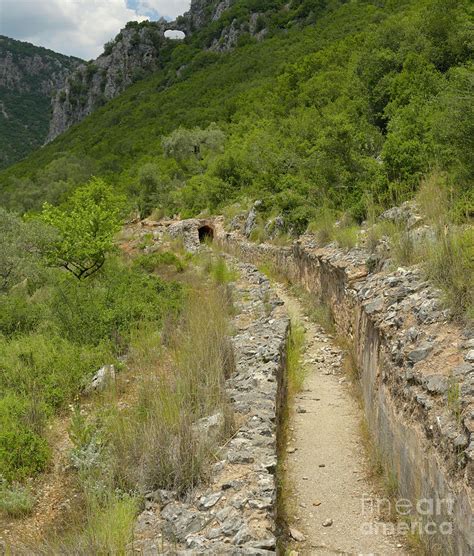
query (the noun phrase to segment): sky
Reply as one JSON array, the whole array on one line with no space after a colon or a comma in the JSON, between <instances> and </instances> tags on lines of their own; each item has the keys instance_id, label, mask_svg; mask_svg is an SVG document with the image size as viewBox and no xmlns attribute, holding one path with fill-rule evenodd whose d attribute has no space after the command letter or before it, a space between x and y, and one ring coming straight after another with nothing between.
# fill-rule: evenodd
<instances>
[{"instance_id":1,"label":"sky","mask_svg":"<svg viewBox=\"0 0 474 556\"><path fill-rule=\"evenodd\" d=\"M171 20L188 10L190 0L0 0L0 34L47 48L64 54L76 56L87 60L95 58L102 53L104 44L113 38L128 21L158 20L161 16Z\"/></svg>"}]
</instances>

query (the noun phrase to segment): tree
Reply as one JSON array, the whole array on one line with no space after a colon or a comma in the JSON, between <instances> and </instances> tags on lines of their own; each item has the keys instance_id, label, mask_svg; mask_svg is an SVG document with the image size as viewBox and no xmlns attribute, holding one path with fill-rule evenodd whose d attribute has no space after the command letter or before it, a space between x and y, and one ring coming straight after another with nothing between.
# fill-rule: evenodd
<instances>
[{"instance_id":1,"label":"tree","mask_svg":"<svg viewBox=\"0 0 474 556\"><path fill-rule=\"evenodd\" d=\"M107 253L113 249L113 242L114 236L119 230L121 226L121 215L125 202L124 197L113 192L112 188L99 178L92 178L86 185L76 190L65 207L55 207L47 203L43 207L41 220L57 229L58 237L49 250L47 256L51 264L64 268L80 280L89 277L98 271L104 264Z\"/></svg>"},{"instance_id":2,"label":"tree","mask_svg":"<svg viewBox=\"0 0 474 556\"><path fill-rule=\"evenodd\" d=\"M0 207L0 292L5 292L26 278L32 278L39 274L41 264L41 254L52 239L50 230L39 222L25 222L20 218Z\"/></svg>"},{"instance_id":3,"label":"tree","mask_svg":"<svg viewBox=\"0 0 474 556\"><path fill-rule=\"evenodd\" d=\"M160 171L158 165L151 163L147 163L140 168L138 175L141 192L139 203L139 213L141 218L144 218L149 215L154 207L155 198L159 187L160 179Z\"/></svg>"},{"instance_id":4,"label":"tree","mask_svg":"<svg viewBox=\"0 0 474 556\"><path fill-rule=\"evenodd\" d=\"M192 129L186 129L181 127L175 130L168 136L163 138L162 144L165 155L173 157L177 160L184 160L193 156L200 160L204 151L218 152L222 149L225 139L225 135L215 123L212 123L205 129L196 128Z\"/></svg>"}]
</instances>

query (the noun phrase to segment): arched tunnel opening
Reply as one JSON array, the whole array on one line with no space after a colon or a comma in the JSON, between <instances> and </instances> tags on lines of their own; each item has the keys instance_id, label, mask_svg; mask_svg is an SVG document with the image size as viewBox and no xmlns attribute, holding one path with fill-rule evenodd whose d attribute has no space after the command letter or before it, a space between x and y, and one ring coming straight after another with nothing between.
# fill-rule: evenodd
<instances>
[{"instance_id":1,"label":"arched tunnel opening","mask_svg":"<svg viewBox=\"0 0 474 556\"><path fill-rule=\"evenodd\" d=\"M212 241L214 237L214 231L212 227L208 225L204 225L198 228L199 239L200 243L203 243L207 241Z\"/></svg>"}]
</instances>

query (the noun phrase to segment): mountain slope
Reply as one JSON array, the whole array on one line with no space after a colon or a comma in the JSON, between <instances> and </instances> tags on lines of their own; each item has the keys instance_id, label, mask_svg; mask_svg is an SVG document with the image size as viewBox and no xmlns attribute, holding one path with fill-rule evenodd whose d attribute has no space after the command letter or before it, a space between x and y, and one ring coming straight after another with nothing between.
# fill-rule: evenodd
<instances>
[{"instance_id":1,"label":"mountain slope","mask_svg":"<svg viewBox=\"0 0 474 556\"><path fill-rule=\"evenodd\" d=\"M35 209L46 199L57 203L90 172L103 176L126 192L143 214L155 206L166 213L195 214L204 209L219 210L230 203L259 198L264 211L283 214L288 230L299 231L324 207L348 211L357 220L365 217L368 199L383 207L413 195L421 178L434 170L447 176L458 211L466 213L472 191L472 108L469 101L472 90L470 26L472 18L468 2L415 0L378 6L379 2L319 3L320 12L296 18L293 11L273 7L266 17L267 38L260 42L249 34L240 36L237 46L231 53L208 50L225 27L215 30L215 20L172 49L162 70L137 83L24 162L0 174L1 202L19 210ZM162 138L180 139L203 142L202 156L195 156L196 149L181 157L165 151ZM209 149L203 136L216 130L204 130L214 121L226 139ZM234 3L228 10L248 9L248 3Z\"/></svg>"},{"instance_id":2,"label":"mountain slope","mask_svg":"<svg viewBox=\"0 0 474 556\"><path fill-rule=\"evenodd\" d=\"M114 40L106 44L104 53L95 60L81 65L66 79L64 86L54 93L52 103L52 116L47 141L52 140L72 125L79 122L96 109L117 96L130 85L160 68L162 52L166 50L166 40L163 35L166 27L166 22L145 22L141 24L130 22L117 36Z\"/></svg>"},{"instance_id":3,"label":"mountain slope","mask_svg":"<svg viewBox=\"0 0 474 556\"><path fill-rule=\"evenodd\" d=\"M63 85L67 75L80 63L79 59L62 55L41 47L37 47L31 44L0 36L0 168L16 162L43 144L48 131L51 107L51 93Z\"/></svg>"},{"instance_id":4,"label":"mountain slope","mask_svg":"<svg viewBox=\"0 0 474 556\"><path fill-rule=\"evenodd\" d=\"M47 141L50 141L110 100L117 96L132 84L158 71L166 70L173 57L173 52L179 52L183 66L177 70L183 69L187 60L202 50L224 52L236 47L242 35L263 39L268 34L271 19L270 15L278 13L282 5L281 1L265 4L240 2L207 0L192 0L190 10L172 22L162 19L158 21L130 22L104 48L104 52L95 60L80 66L69 76L64 85L53 97L53 113ZM183 49L178 41L166 38L164 32L169 29L183 31L187 39L184 49L187 53L183 56ZM254 12L261 8L262 13Z\"/></svg>"}]
</instances>

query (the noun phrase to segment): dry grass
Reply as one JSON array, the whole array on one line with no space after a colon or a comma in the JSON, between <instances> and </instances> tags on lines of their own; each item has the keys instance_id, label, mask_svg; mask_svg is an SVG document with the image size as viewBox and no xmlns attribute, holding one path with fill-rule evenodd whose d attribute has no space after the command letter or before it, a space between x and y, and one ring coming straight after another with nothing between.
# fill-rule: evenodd
<instances>
[{"instance_id":1,"label":"dry grass","mask_svg":"<svg viewBox=\"0 0 474 556\"><path fill-rule=\"evenodd\" d=\"M224 380L233 371L233 357L227 334L228 329L226 297L220 288L207 291L201 290L192 294L183 313L183 318L169 341L167 365L160 364L165 358L156 349L148 353L141 350L139 359L141 370L138 404L128 411L116 414L110 421L111 457L115 479L118 485L125 489L137 488L141 492L154 488L165 488L184 492L201 480L206 472L206 465L216 448L218 437L205 440L194 432L197 419L218 413L222 415L224 424L222 435L229 431L231 424L229 405L225 395Z\"/></svg>"},{"instance_id":2,"label":"dry grass","mask_svg":"<svg viewBox=\"0 0 474 556\"><path fill-rule=\"evenodd\" d=\"M442 289L447 304L456 318L461 319L466 318L474 319L474 232L472 228L458 229L447 229L439 235L438 241L427 250L426 263L426 273L429 279Z\"/></svg>"},{"instance_id":3,"label":"dry grass","mask_svg":"<svg viewBox=\"0 0 474 556\"><path fill-rule=\"evenodd\" d=\"M302 359L305 337L304 329L299 323L292 321L287 343L287 375L288 379L287 398L281 418L278 437L278 454L276 475L277 479L277 525L281 529L280 533L285 533L292 520L292 516L296 515L296 501L294 485L290 481L286 471L288 454L286 449L289 436L289 411L293 404L295 395L302 390L305 377L305 370L302 364ZM278 547L281 553L285 555L289 539L286 534L279 534Z\"/></svg>"},{"instance_id":4,"label":"dry grass","mask_svg":"<svg viewBox=\"0 0 474 556\"><path fill-rule=\"evenodd\" d=\"M449 220L449 209L451 202L450 198L451 196L446 181L446 177L441 173L435 171L424 178L421 183L415 199L418 207L421 213L429 223L439 229L443 227Z\"/></svg>"},{"instance_id":5,"label":"dry grass","mask_svg":"<svg viewBox=\"0 0 474 556\"><path fill-rule=\"evenodd\" d=\"M127 369L119 373L115 384L88 401L87 414L77 413L71 433L74 445L74 458L80 503L79 511L73 512L61 531L50 531L41 546L44 553L84 554L127 554L133 537L133 525L145 493L156 488L170 489L182 494L206 478L218 447L231 432L233 426L232 413L225 392L225 380L234 370L233 350L229 340L229 303L225 285L214 283L212 288L198 273L194 273L194 284L188 288L187 300L178 318L169 323L160 331L147 324L140 325L132 333ZM197 426L200 418L217 414L221 416L219 429L208 436Z\"/></svg>"}]
</instances>

